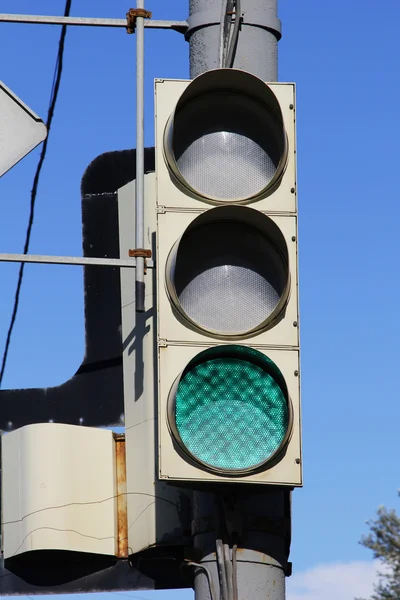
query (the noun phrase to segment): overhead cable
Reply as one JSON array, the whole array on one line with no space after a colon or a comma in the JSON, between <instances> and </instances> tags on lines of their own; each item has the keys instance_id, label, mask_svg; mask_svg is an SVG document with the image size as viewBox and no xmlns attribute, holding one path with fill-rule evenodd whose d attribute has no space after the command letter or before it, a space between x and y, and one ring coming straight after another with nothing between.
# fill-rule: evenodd
<instances>
[{"instance_id":1,"label":"overhead cable","mask_svg":"<svg viewBox=\"0 0 400 600\"><path fill-rule=\"evenodd\" d=\"M30 210L28 224L26 232L23 254L27 254L29 249L31 234L34 218L35 203L40 176L43 164L45 159L51 126L53 118L58 95L63 67L63 60L65 40L67 30L67 26L63 25L61 31L51 93L46 123L47 129L47 136L44 141L36 170L33 182L31 193ZM24 272L25 263L21 263L19 271L12 314L9 327L7 334L0 375L0 388L3 379L13 330L17 315L20 295ZM72 0L66 0L64 11L64 16L69 16L72 2Z\"/></svg>"}]
</instances>

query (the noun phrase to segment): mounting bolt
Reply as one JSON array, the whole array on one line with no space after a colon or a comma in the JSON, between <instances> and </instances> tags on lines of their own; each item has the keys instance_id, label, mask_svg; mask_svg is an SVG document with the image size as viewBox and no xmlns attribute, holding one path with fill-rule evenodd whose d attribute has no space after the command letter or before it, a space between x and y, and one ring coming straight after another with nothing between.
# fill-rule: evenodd
<instances>
[{"instance_id":1,"label":"mounting bolt","mask_svg":"<svg viewBox=\"0 0 400 600\"><path fill-rule=\"evenodd\" d=\"M297 370L294 371L294 376L297 377L298 377L299 373L299 371Z\"/></svg>"},{"instance_id":2,"label":"mounting bolt","mask_svg":"<svg viewBox=\"0 0 400 600\"><path fill-rule=\"evenodd\" d=\"M289 107L292 111L294 107L294 105L292 104L290 104Z\"/></svg>"},{"instance_id":3,"label":"mounting bolt","mask_svg":"<svg viewBox=\"0 0 400 600\"><path fill-rule=\"evenodd\" d=\"M296 236L292 236L291 240L294 242L296 241Z\"/></svg>"},{"instance_id":4,"label":"mounting bolt","mask_svg":"<svg viewBox=\"0 0 400 600\"><path fill-rule=\"evenodd\" d=\"M294 321L293 324L294 327L297 327L298 326L298 322L296 321Z\"/></svg>"},{"instance_id":5,"label":"mounting bolt","mask_svg":"<svg viewBox=\"0 0 400 600\"><path fill-rule=\"evenodd\" d=\"M290 191L291 191L292 195L293 194L295 193L295 189L293 186Z\"/></svg>"},{"instance_id":6,"label":"mounting bolt","mask_svg":"<svg viewBox=\"0 0 400 600\"><path fill-rule=\"evenodd\" d=\"M296 458L295 461L296 464L300 464L300 462L301 462L299 458Z\"/></svg>"}]
</instances>

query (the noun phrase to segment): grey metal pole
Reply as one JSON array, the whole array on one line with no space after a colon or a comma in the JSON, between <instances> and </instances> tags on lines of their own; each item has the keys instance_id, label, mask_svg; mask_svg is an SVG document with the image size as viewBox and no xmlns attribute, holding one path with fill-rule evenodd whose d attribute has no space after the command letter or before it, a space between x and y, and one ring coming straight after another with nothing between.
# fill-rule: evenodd
<instances>
[{"instance_id":1,"label":"grey metal pole","mask_svg":"<svg viewBox=\"0 0 400 600\"><path fill-rule=\"evenodd\" d=\"M136 22L136 177L135 196L136 244L136 249L144 249L144 17L138 16ZM137 257L136 262L136 283L135 287L136 307L136 312L144 312L145 308L144 257ZM137 0L137 9L144 9L144 0Z\"/></svg>"},{"instance_id":2,"label":"grey metal pole","mask_svg":"<svg viewBox=\"0 0 400 600\"><path fill-rule=\"evenodd\" d=\"M8 14L0 13L0 22L20 23L31 24L65 25L72 26L89 26L110 27L127 28L127 19L100 18L94 17L73 17L41 15L13 14ZM187 22L183 21L153 20L144 21L144 27L148 28L165 29L171 29L184 33L187 28Z\"/></svg>"},{"instance_id":3,"label":"grey metal pole","mask_svg":"<svg viewBox=\"0 0 400 600\"><path fill-rule=\"evenodd\" d=\"M251 494L248 489L227 485L214 492L194 491L193 526L194 544L201 558L195 567L195 600L263 600L268 597L272 600L285 600L285 576L290 574L291 566L288 562L291 534L290 491L257 489ZM240 0L240 12L241 26L232 67L250 72L266 81L276 81L278 77L278 56L277 47L281 34L281 25L277 15L277 0ZM226 6L229 11L233 3L225 0L189 0L190 12L186 37L190 45L190 74L192 79L204 72L220 66L222 52L221 45L221 7Z\"/></svg>"},{"instance_id":4,"label":"grey metal pole","mask_svg":"<svg viewBox=\"0 0 400 600\"><path fill-rule=\"evenodd\" d=\"M223 543L228 559L225 563L225 567L230 566L232 573L231 581L234 592L232 597L228 594L227 599L242 600L285 600L285 576L290 574L291 566L287 561L289 552L291 535L290 492L278 491L265 492L258 490L251 492L230 485L214 493L195 491L193 503L193 522L194 546L202 557L195 567L195 600L220 600L225 600L218 558L218 544Z\"/></svg>"},{"instance_id":5,"label":"grey metal pole","mask_svg":"<svg viewBox=\"0 0 400 600\"><path fill-rule=\"evenodd\" d=\"M234 59L233 67L245 70L259 77L265 81L277 81L278 75L278 41L281 36L281 24L277 16L277 0L241 0L241 29ZM189 9L190 13L186 37L190 45L190 76L193 78L204 72L218 67L220 40L221 0L189 0Z\"/></svg>"},{"instance_id":6,"label":"grey metal pole","mask_svg":"<svg viewBox=\"0 0 400 600\"><path fill-rule=\"evenodd\" d=\"M238 599L255 600L281 600L285 598L285 574L280 565L265 553L249 550L240 549L239 554L236 559L237 566L236 571ZM195 578L195 596L196 600L212 600L210 589L209 580L204 569L207 568L216 586L218 585L219 576L217 570L215 553L211 553L203 558L197 570ZM218 593L216 600L219 600Z\"/></svg>"}]
</instances>

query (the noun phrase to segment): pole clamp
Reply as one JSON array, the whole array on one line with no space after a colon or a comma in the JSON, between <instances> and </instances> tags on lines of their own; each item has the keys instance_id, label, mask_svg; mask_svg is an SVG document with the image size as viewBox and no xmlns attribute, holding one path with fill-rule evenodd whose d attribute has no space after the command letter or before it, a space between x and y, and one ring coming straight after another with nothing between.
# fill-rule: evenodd
<instances>
[{"instance_id":1,"label":"pole clamp","mask_svg":"<svg viewBox=\"0 0 400 600\"><path fill-rule=\"evenodd\" d=\"M134 258L141 257L139 258L144 258L144 272L146 275L147 271L147 267L146 258L151 258L152 256L152 251L149 249L144 249L140 248L138 249L129 249L129 257Z\"/></svg>"},{"instance_id":2,"label":"pole clamp","mask_svg":"<svg viewBox=\"0 0 400 600\"><path fill-rule=\"evenodd\" d=\"M138 17L149 19L153 18L152 17L152 12L141 8L134 9L132 8L126 13L127 21L127 25L126 29L128 34L132 34L135 33L136 25L136 21Z\"/></svg>"},{"instance_id":3,"label":"pole clamp","mask_svg":"<svg viewBox=\"0 0 400 600\"><path fill-rule=\"evenodd\" d=\"M280 19L265 11L253 10L243 10L241 15L237 15L241 20L242 25L258 27L271 31L276 36L277 40L280 40L282 36L282 28ZM185 33L185 39L188 39L195 30L205 27L219 25L221 17L220 10L210 9L201 12L195 13L189 16L188 21L188 27Z\"/></svg>"},{"instance_id":4,"label":"pole clamp","mask_svg":"<svg viewBox=\"0 0 400 600\"><path fill-rule=\"evenodd\" d=\"M151 250L147 250L144 248L134 248L133 250L129 250L128 254L130 258L144 258L144 272L146 276L147 270L147 265L146 258L151 258Z\"/></svg>"}]
</instances>

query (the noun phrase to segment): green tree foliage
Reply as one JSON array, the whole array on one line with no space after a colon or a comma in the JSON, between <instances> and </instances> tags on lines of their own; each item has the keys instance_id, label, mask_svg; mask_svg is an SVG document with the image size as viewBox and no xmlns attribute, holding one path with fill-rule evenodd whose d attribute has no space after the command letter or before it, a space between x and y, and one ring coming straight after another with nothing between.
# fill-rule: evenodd
<instances>
[{"instance_id":1,"label":"green tree foliage","mask_svg":"<svg viewBox=\"0 0 400 600\"><path fill-rule=\"evenodd\" d=\"M384 507L380 507L377 512L377 518L368 522L370 533L361 539L361 544L372 550L374 557L378 559L382 562L383 570L380 574L380 580L370 600L400 600L400 519L395 510L388 510Z\"/></svg>"}]
</instances>

